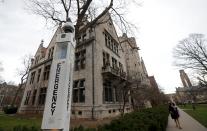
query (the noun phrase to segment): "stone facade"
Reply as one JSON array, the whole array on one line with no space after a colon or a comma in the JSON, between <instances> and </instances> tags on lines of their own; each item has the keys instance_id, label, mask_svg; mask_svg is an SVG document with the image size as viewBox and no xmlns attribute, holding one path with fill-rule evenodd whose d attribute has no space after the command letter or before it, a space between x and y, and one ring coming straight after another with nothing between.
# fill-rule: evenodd
<instances>
[{"instance_id":1,"label":"stone facade","mask_svg":"<svg viewBox=\"0 0 207 131\"><path fill-rule=\"evenodd\" d=\"M149 76L148 78L150 82L151 87L154 88L159 92L159 88L154 76Z\"/></svg>"},{"instance_id":2,"label":"stone facade","mask_svg":"<svg viewBox=\"0 0 207 131\"><path fill-rule=\"evenodd\" d=\"M146 88L150 88L151 87L150 82L148 78L148 74L143 60L140 56L138 50L139 52L139 47L137 46L136 41L134 37L127 37L126 33L125 35L124 33L122 37L119 37L121 45L124 51L126 64L127 72L127 80L132 82L132 88L136 89L134 90L140 89L136 87L141 87L141 86ZM139 103L139 107L142 106L142 108L147 108L151 107L151 105L150 101L147 100L143 101L143 104L141 101L134 99L132 99L131 102L133 101L135 107L137 102L138 105Z\"/></svg>"},{"instance_id":3,"label":"stone facade","mask_svg":"<svg viewBox=\"0 0 207 131\"><path fill-rule=\"evenodd\" d=\"M139 47L137 46L135 38L133 37L128 38L124 33L123 36L119 38L121 45L124 51L126 64L127 70L127 76L129 80L137 80L141 82L142 84L146 84L149 85L150 83L149 84L148 74L143 60L139 55Z\"/></svg>"},{"instance_id":4,"label":"stone facade","mask_svg":"<svg viewBox=\"0 0 207 131\"><path fill-rule=\"evenodd\" d=\"M120 114L120 110L123 102L122 98L119 92L118 93L119 88L116 84L127 80L127 75L126 52L124 52L123 44L121 44L112 21L109 15L107 15L100 19L100 21L106 21L101 24L95 26L84 31L78 35L76 43L77 43L75 51L74 76L73 77L74 80L73 85L73 95L71 113L71 118L92 118L99 119L107 117L113 117ZM44 101L46 96L46 92L48 85L50 66L52 62L53 53L55 45L55 41L57 34L61 32L60 26L55 33L47 48L43 47L43 43L41 43L36 53L30 69L29 76L26 85L26 87L19 112L22 113L42 113L44 108ZM131 107L130 100L128 100L125 107L125 112L129 112L132 110ZM136 75L140 77L141 63L137 63L137 69L135 69Z\"/></svg>"}]
</instances>

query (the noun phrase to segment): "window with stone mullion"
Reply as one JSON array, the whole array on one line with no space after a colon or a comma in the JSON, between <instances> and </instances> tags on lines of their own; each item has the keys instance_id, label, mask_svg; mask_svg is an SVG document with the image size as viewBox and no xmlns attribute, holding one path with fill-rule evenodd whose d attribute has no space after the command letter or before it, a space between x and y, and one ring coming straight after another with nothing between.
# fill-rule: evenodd
<instances>
[{"instance_id":1,"label":"window with stone mullion","mask_svg":"<svg viewBox=\"0 0 207 131\"><path fill-rule=\"evenodd\" d=\"M73 102L76 103L81 103L85 102L85 80L83 79L84 80L80 80L74 81L73 90Z\"/></svg>"},{"instance_id":2,"label":"window with stone mullion","mask_svg":"<svg viewBox=\"0 0 207 131\"><path fill-rule=\"evenodd\" d=\"M45 87L41 88L40 89L39 97L38 104L40 105L44 105L46 97L46 94L47 88Z\"/></svg>"},{"instance_id":3,"label":"window with stone mullion","mask_svg":"<svg viewBox=\"0 0 207 131\"><path fill-rule=\"evenodd\" d=\"M31 73L30 84L33 84L35 76L36 71L35 73L35 71Z\"/></svg>"},{"instance_id":4,"label":"window with stone mullion","mask_svg":"<svg viewBox=\"0 0 207 131\"><path fill-rule=\"evenodd\" d=\"M106 66L110 66L110 61L109 58L110 60L110 55L108 53L104 52L103 53L103 66L105 67Z\"/></svg>"},{"instance_id":5,"label":"window with stone mullion","mask_svg":"<svg viewBox=\"0 0 207 131\"><path fill-rule=\"evenodd\" d=\"M118 54L118 44L114 38L106 31L104 33L105 39L105 43L106 47L107 47L112 50L115 54Z\"/></svg>"},{"instance_id":6,"label":"window with stone mullion","mask_svg":"<svg viewBox=\"0 0 207 131\"><path fill-rule=\"evenodd\" d=\"M107 53L103 52L103 65L105 68L106 64L106 54Z\"/></svg>"},{"instance_id":7,"label":"window with stone mullion","mask_svg":"<svg viewBox=\"0 0 207 131\"><path fill-rule=\"evenodd\" d=\"M105 34L105 44L108 48L108 37L106 33Z\"/></svg>"},{"instance_id":8,"label":"window with stone mullion","mask_svg":"<svg viewBox=\"0 0 207 131\"><path fill-rule=\"evenodd\" d=\"M114 99L115 97L114 101L117 102L118 102L118 92L117 87L114 87Z\"/></svg>"},{"instance_id":9,"label":"window with stone mullion","mask_svg":"<svg viewBox=\"0 0 207 131\"><path fill-rule=\"evenodd\" d=\"M123 71L123 67L122 63L119 62L119 67L121 74Z\"/></svg>"},{"instance_id":10,"label":"window with stone mullion","mask_svg":"<svg viewBox=\"0 0 207 131\"><path fill-rule=\"evenodd\" d=\"M24 105L28 105L30 97L31 91L27 91L27 94L25 100Z\"/></svg>"},{"instance_id":11,"label":"window with stone mullion","mask_svg":"<svg viewBox=\"0 0 207 131\"><path fill-rule=\"evenodd\" d=\"M111 82L105 82L103 86L104 86L104 96L105 98L104 97L105 102L113 102L113 90L111 84Z\"/></svg>"},{"instance_id":12,"label":"window with stone mullion","mask_svg":"<svg viewBox=\"0 0 207 131\"><path fill-rule=\"evenodd\" d=\"M44 80L48 80L49 78L50 69L50 65L46 65L48 66L45 66L44 71Z\"/></svg>"},{"instance_id":13,"label":"window with stone mullion","mask_svg":"<svg viewBox=\"0 0 207 131\"><path fill-rule=\"evenodd\" d=\"M85 69L86 61L86 50L81 50L83 51L78 51L80 52L75 53L75 71L77 71L81 69Z\"/></svg>"},{"instance_id":14,"label":"window with stone mullion","mask_svg":"<svg viewBox=\"0 0 207 131\"><path fill-rule=\"evenodd\" d=\"M73 101L74 103L78 102L78 82L80 81L74 81L73 84L74 82L73 87Z\"/></svg>"},{"instance_id":15,"label":"window with stone mullion","mask_svg":"<svg viewBox=\"0 0 207 131\"><path fill-rule=\"evenodd\" d=\"M38 69L37 82L39 82L41 73L41 69Z\"/></svg>"},{"instance_id":16,"label":"window with stone mullion","mask_svg":"<svg viewBox=\"0 0 207 131\"><path fill-rule=\"evenodd\" d=\"M86 88L82 87L80 88L79 89L79 102L81 103L85 102L85 89Z\"/></svg>"},{"instance_id":17,"label":"window with stone mullion","mask_svg":"<svg viewBox=\"0 0 207 131\"><path fill-rule=\"evenodd\" d=\"M80 80L79 89L79 102L85 102L85 80L83 79L84 80Z\"/></svg>"},{"instance_id":18,"label":"window with stone mullion","mask_svg":"<svg viewBox=\"0 0 207 131\"><path fill-rule=\"evenodd\" d=\"M36 104L35 103L36 96L37 92L36 88L33 92L32 101L32 105Z\"/></svg>"},{"instance_id":19,"label":"window with stone mullion","mask_svg":"<svg viewBox=\"0 0 207 131\"><path fill-rule=\"evenodd\" d=\"M112 57L112 66L115 70L117 67L117 60L116 59Z\"/></svg>"}]
</instances>

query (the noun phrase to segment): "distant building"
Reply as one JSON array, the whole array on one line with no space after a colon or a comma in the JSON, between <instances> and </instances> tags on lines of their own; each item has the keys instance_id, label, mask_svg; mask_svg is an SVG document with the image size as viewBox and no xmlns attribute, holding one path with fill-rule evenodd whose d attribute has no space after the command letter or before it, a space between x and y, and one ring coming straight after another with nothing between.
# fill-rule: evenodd
<instances>
[{"instance_id":1,"label":"distant building","mask_svg":"<svg viewBox=\"0 0 207 131\"><path fill-rule=\"evenodd\" d=\"M175 102L177 100L176 95L176 93L169 93L171 94L167 94L165 95L169 98L169 102Z\"/></svg>"},{"instance_id":2,"label":"distant building","mask_svg":"<svg viewBox=\"0 0 207 131\"><path fill-rule=\"evenodd\" d=\"M126 58L125 46L129 43L125 43L126 45L123 45L120 41L117 34L114 26L112 20L108 14L99 20L101 21L107 21L95 26L87 29L78 35L77 43L75 51L75 58L73 82L73 93L71 113L71 118L96 118L98 119L106 117L112 117L120 114L120 107L122 106L123 100L122 94L120 94L120 89L118 85L123 82L127 81L127 71L128 73L126 62L127 62ZM50 71L50 67L53 60L53 54L55 47L56 36L63 30L59 27L55 33L47 48L43 47L43 43L42 41L36 53L31 66L24 94L19 112L22 113L42 113L44 109L45 99L47 91ZM141 70L142 70L140 61L136 59L137 65L133 65L139 67L134 72L137 78L143 77L143 81L145 77ZM125 112L129 112L132 110L130 102L132 102L128 99L125 108ZM133 51L133 46L129 48ZM138 55L138 51L136 51L136 55ZM136 58L140 59L138 56Z\"/></svg>"},{"instance_id":3,"label":"distant building","mask_svg":"<svg viewBox=\"0 0 207 131\"><path fill-rule=\"evenodd\" d=\"M181 103L186 103L195 101L198 102L207 102L207 86L205 85L195 85L197 86L192 85L188 76L184 71L185 70L183 70L178 71L180 72L180 76L183 86L184 87L177 87L176 90L176 102Z\"/></svg>"},{"instance_id":4,"label":"distant building","mask_svg":"<svg viewBox=\"0 0 207 131\"><path fill-rule=\"evenodd\" d=\"M5 82L3 83L1 83L0 86L0 108L7 105L11 105L12 101L14 98L18 88L18 86L8 84ZM17 96L16 100L14 104L15 105L19 106L23 95L24 88L22 88L19 92Z\"/></svg>"},{"instance_id":5,"label":"distant building","mask_svg":"<svg viewBox=\"0 0 207 131\"><path fill-rule=\"evenodd\" d=\"M180 74L181 82L182 80L183 87L187 88L192 86L192 85L188 76L185 72L184 70L179 70Z\"/></svg>"}]
</instances>

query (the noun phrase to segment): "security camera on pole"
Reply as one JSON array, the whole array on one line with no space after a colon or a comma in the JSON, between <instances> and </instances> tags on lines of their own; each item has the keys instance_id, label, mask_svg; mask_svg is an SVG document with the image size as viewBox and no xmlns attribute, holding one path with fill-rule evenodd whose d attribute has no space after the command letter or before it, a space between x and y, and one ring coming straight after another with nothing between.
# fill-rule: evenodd
<instances>
[{"instance_id":1,"label":"security camera on pole","mask_svg":"<svg viewBox=\"0 0 207 131\"><path fill-rule=\"evenodd\" d=\"M72 89L73 79L74 57L75 44L74 31L74 27L70 19L69 18L65 24L64 24L62 28L64 32L57 35L54 54L53 60L50 73L49 83L47 91L47 95L46 100L41 128L44 130L54 130L69 131L70 117Z\"/></svg>"}]
</instances>

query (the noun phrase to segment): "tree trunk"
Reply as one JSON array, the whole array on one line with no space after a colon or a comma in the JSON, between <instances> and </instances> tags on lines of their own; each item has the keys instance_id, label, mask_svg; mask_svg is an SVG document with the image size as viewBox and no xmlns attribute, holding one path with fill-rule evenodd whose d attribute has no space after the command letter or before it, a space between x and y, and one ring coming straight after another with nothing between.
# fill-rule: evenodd
<instances>
[{"instance_id":1,"label":"tree trunk","mask_svg":"<svg viewBox=\"0 0 207 131\"><path fill-rule=\"evenodd\" d=\"M122 112L121 111L121 116L125 115L124 114L124 113L126 102L127 91L123 91L123 105L121 110Z\"/></svg>"},{"instance_id":2,"label":"tree trunk","mask_svg":"<svg viewBox=\"0 0 207 131\"><path fill-rule=\"evenodd\" d=\"M14 106L16 100L19 92L22 86L22 84L20 84L18 88L12 101L11 106Z\"/></svg>"}]
</instances>

